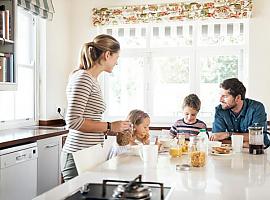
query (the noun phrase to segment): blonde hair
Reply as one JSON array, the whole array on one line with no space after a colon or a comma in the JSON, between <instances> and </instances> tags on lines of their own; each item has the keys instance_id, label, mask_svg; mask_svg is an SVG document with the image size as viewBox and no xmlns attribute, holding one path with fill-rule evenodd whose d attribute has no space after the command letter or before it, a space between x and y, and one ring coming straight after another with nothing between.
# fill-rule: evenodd
<instances>
[{"instance_id":1,"label":"blonde hair","mask_svg":"<svg viewBox=\"0 0 270 200\"><path fill-rule=\"evenodd\" d=\"M109 35L102 34L95 37L92 42L85 43L82 48L81 51L80 55L79 66L74 70L76 71L81 69L86 70L92 68L95 63L100 61L101 56L104 52L108 51L112 53L116 53L119 52L120 48L120 43L113 37Z\"/></svg>"},{"instance_id":2,"label":"blonde hair","mask_svg":"<svg viewBox=\"0 0 270 200\"><path fill-rule=\"evenodd\" d=\"M131 111L130 112L127 119L134 125L136 125L136 126L141 124L145 118L150 118L148 114L143 111L136 109Z\"/></svg>"}]
</instances>

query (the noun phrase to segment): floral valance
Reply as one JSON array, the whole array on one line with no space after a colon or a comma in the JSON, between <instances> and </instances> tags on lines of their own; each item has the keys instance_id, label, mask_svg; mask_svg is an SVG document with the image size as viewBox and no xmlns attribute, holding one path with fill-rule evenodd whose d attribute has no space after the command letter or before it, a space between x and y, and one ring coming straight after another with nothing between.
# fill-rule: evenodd
<instances>
[{"instance_id":1,"label":"floral valance","mask_svg":"<svg viewBox=\"0 0 270 200\"><path fill-rule=\"evenodd\" d=\"M215 1L201 3L197 2L188 2L174 3L160 4L138 5L117 7L105 8L94 8L92 21L94 26L126 24L157 22L179 21L186 20L191 20L218 19L243 18L248 18L251 16L252 6L252 0L213 0Z\"/></svg>"}]
</instances>

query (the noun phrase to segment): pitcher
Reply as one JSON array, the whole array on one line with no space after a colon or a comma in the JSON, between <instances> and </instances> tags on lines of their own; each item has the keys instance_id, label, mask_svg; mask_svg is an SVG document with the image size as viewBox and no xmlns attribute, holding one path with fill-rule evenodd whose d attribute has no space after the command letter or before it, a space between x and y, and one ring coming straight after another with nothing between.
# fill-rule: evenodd
<instances>
[{"instance_id":1,"label":"pitcher","mask_svg":"<svg viewBox=\"0 0 270 200\"><path fill-rule=\"evenodd\" d=\"M254 125L248 128L249 130L249 153L252 154L262 154L264 153L264 149L268 147L264 147L264 133L263 131L264 127L259 125L257 124L259 123L254 123ZM269 134L268 132L267 134Z\"/></svg>"}]
</instances>

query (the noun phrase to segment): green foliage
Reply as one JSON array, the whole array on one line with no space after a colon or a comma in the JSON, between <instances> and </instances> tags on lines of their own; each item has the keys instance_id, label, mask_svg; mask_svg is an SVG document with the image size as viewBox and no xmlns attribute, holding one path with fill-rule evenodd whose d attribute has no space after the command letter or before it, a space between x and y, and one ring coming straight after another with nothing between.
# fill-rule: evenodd
<instances>
[{"instance_id":1,"label":"green foliage","mask_svg":"<svg viewBox=\"0 0 270 200\"><path fill-rule=\"evenodd\" d=\"M185 83L189 81L189 60L188 58L170 57L168 58L162 58L158 59L160 74L163 76L161 76L159 81L162 83L170 84L174 84Z\"/></svg>"},{"instance_id":2,"label":"green foliage","mask_svg":"<svg viewBox=\"0 0 270 200\"><path fill-rule=\"evenodd\" d=\"M225 79L233 77L238 77L238 57L234 56L214 56L216 57L211 57L204 59L202 59L201 80L202 83L219 83L223 81Z\"/></svg>"}]
</instances>

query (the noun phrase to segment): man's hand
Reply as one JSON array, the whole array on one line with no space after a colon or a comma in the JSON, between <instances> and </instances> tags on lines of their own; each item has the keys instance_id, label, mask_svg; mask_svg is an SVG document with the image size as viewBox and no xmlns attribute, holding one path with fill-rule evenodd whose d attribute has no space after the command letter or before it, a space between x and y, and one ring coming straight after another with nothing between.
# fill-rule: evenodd
<instances>
[{"instance_id":1,"label":"man's hand","mask_svg":"<svg viewBox=\"0 0 270 200\"><path fill-rule=\"evenodd\" d=\"M219 133L214 133L214 134L210 136L209 140L212 141L216 141L223 140L229 137L229 133L225 132L221 132Z\"/></svg>"}]
</instances>

